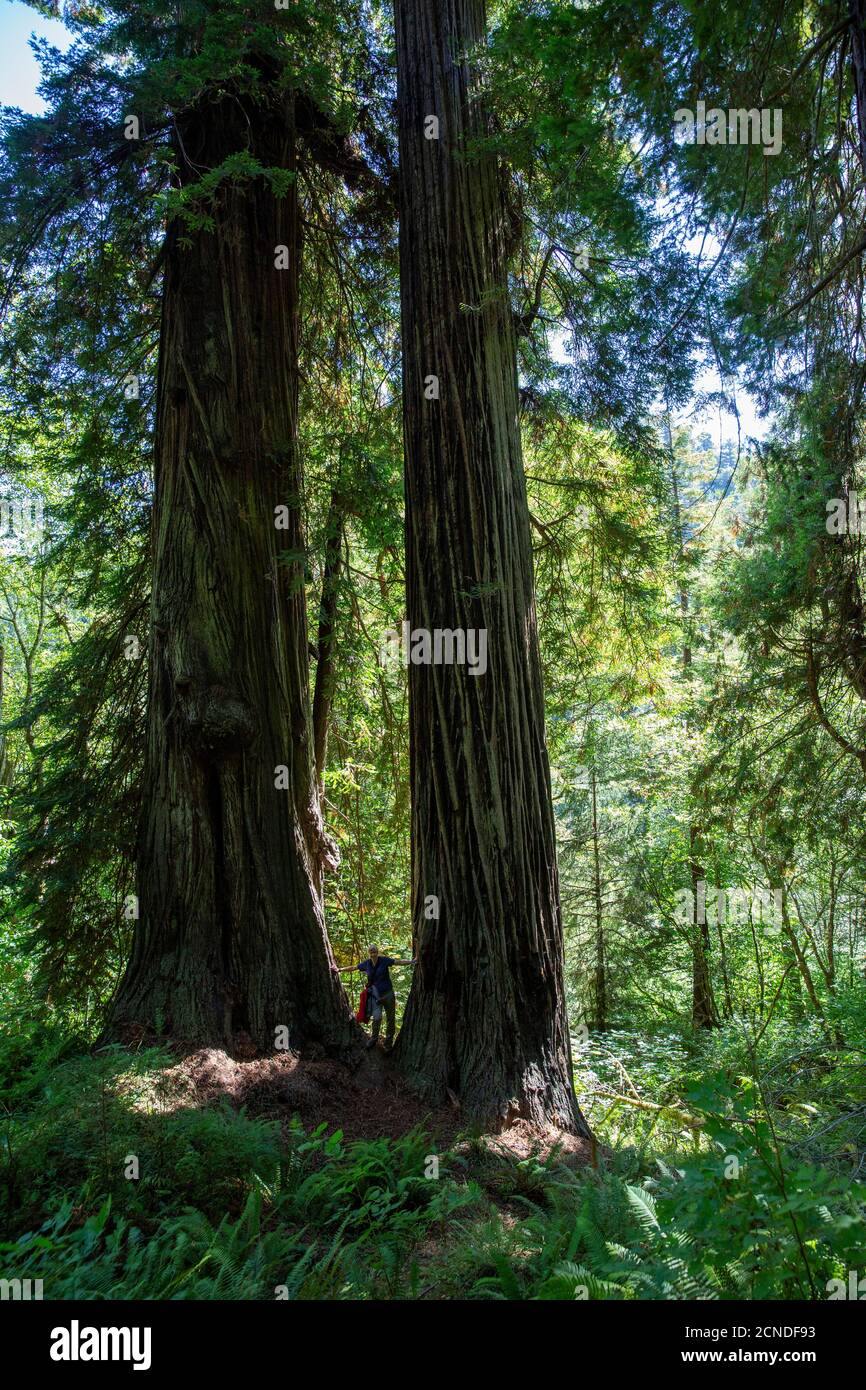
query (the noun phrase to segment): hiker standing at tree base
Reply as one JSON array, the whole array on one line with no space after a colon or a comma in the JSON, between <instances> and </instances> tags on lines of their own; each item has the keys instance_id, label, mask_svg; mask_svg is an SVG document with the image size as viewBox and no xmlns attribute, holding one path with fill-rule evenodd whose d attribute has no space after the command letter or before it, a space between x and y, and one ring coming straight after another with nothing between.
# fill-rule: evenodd
<instances>
[{"instance_id":1,"label":"hiker standing at tree base","mask_svg":"<svg viewBox=\"0 0 866 1390\"><path fill-rule=\"evenodd\" d=\"M373 1002L372 1021L372 1034L367 1043L368 1049L375 1046L379 1036L383 1009L386 1017L385 1049L390 1050L394 1041L396 999L389 972L390 967L397 965L415 966L414 959L405 960L380 955L378 946L369 946L368 958L353 966L341 968L338 973L352 972L356 969L366 975L368 989L371 993Z\"/></svg>"}]
</instances>

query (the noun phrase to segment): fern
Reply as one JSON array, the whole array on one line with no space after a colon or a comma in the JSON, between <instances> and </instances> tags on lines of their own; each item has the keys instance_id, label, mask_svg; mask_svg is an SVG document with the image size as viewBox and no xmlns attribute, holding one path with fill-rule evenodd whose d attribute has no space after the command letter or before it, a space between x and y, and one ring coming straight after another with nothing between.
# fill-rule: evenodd
<instances>
[{"instance_id":1,"label":"fern","mask_svg":"<svg viewBox=\"0 0 866 1390\"><path fill-rule=\"evenodd\" d=\"M627 1287L608 1280L601 1279L589 1268L569 1262L564 1262L556 1267L552 1276L543 1283L536 1297L540 1300L589 1299L594 1301L621 1300L629 1297L630 1292Z\"/></svg>"},{"instance_id":2,"label":"fern","mask_svg":"<svg viewBox=\"0 0 866 1390\"><path fill-rule=\"evenodd\" d=\"M651 1239L660 1228L655 1202L653 1198L645 1189L627 1185L626 1191L629 1202L645 1234Z\"/></svg>"}]
</instances>

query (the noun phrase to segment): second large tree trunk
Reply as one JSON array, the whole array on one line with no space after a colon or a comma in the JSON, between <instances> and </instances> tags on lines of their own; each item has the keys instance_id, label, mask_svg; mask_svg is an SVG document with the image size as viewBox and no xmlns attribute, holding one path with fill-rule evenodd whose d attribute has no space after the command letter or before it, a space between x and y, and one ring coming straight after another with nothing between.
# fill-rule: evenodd
<instances>
[{"instance_id":1,"label":"second large tree trunk","mask_svg":"<svg viewBox=\"0 0 866 1390\"><path fill-rule=\"evenodd\" d=\"M140 911L131 960L113 1011L113 1025L161 1026L186 1039L227 1044L244 1032L261 1048L309 1042L342 1046L352 1026L344 995L334 974L324 926L321 883L326 846L316 791L310 723L300 475L297 447L297 370L299 223L296 188L278 199L266 177L222 183L207 210L211 228L171 223L167 237L157 413L152 619L144 803L138 866ZM185 187L234 153L247 150L265 167L295 170L292 99L254 101L222 91L179 116L178 163Z\"/></svg>"},{"instance_id":2,"label":"second large tree trunk","mask_svg":"<svg viewBox=\"0 0 866 1390\"><path fill-rule=\"evenodd\" d=\"M475 675L461 665L410 665L410 701L414 919L419 959L399 1046L400 1063L413 1084L434 1102L454 1092L468 1118L498 1129L518 1118L587 1132L573 1095L563 981L562 928L535 611L530 531L518 425L516 348L507 287L503 185L494 159L471 157L469 141L486 133L469 47L485 37L482 0L398 0L396 5L401 207L401 274L406 470L407 613L413 628L487 630L488 671Z\"/></svg>"}]
</instances>

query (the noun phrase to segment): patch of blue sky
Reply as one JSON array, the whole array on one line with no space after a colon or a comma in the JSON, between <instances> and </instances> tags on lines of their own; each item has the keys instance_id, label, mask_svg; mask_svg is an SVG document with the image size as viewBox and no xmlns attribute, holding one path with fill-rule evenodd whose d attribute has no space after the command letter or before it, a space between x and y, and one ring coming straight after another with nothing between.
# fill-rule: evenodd
<instances>
[{"instance_id":1,"label":"patch of blue sky","mask_svg":"<svg viewBox=\"0 0 866 1390\"><path fill-rule=\"evenodd\" d=\"M41 76L39 65L30 43L31 35L46 40L61 51L65 51L73 41L73 36L60 20L46 17L19 0L4 0L0 7L0 101L3 105L16 107L32 114L42 114L46 106L38 92Z\"/></svg>"}]
</instances>

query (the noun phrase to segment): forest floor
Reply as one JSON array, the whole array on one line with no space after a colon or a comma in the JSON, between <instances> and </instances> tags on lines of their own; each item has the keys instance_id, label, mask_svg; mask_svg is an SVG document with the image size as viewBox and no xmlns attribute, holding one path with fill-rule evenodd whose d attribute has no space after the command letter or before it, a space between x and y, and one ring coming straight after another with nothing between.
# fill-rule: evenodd
<instances>
[{"instance_id":1,"label":"forest floor","mask_svg":"<svg viewBox=\"0 0 866 1390\"><path fill-rule=\"evenodd\" d=\"M0 1078L5 1142L0 1145L0 1259L14 1257L16 1277L44 1279L53 1299L274 1299L441 1299L822 1298L864 1265L866 1055L859 1044L866 1000L859 991L842 1023L852 1045L832 1049L818 1024L774 1022L763 1031L759 1055L737 1023L703 1037L610 1031L575 1048L575 1088L598 1145L516 1126L503 1135L478 1135L454 1105L431 1111L400 1077L398 1058L359 1043L344 1062L282 1053L259 1058L238 1039L231 1051L141 1041L134 1046L77 1044L60 1024L28 1035L24 1016L0 1035Z\"/></svg>"},{"instance_id":2,"label":"forest floor","mask_svg":"<svg viewBox=\"0 0 866 1390\"><path fill-rule=\"evenodd\" d=\"M447 1149L467 1127L457 1104L433 1109L416 1096L398 1072L393 1058L380 1046L368 1050L361 1043L349 1062L303 1058L287 1053L264 1057L233 1057L219 1048L200 1048L184 1056L165 1078L176 1084L176 1103L201 1108L226 1101L260 1118L278 1120L286 1127L296 1114L305 1128L314 1129L324 1124L328 1133L339 1131L347 1142L399 1138L419 1128ZM574 1167L596 1162L595 1145L555 1129L543 1130L519 1120L505 1132L496 1136L497 1144L519 1159L535 1154L545 1158L555 1150L560 1160Z\"/></svg>"},{"instance_id":3,"label":"forest floor","mask_svg":"<svg viewBox=\"0 0 866 1390\"><path fill-rule=\"evenodd\" d=\"M178 1083L178 1096L199 1108L226 1100L256 1116L288 1119L296 1113L306 1128L326 1124L328 1131L340 1129L347 1141L399 1137L418 1125L447 1144L459 1129L459 1117L450 1107L433 1112L409 1090L382 1049L360 1050L350 1063L327 1059L304 1059L288 1053L240 1060L217 1048L202 1048L183 1057L172 1071Z\"/></svg>"}]
</instances>

